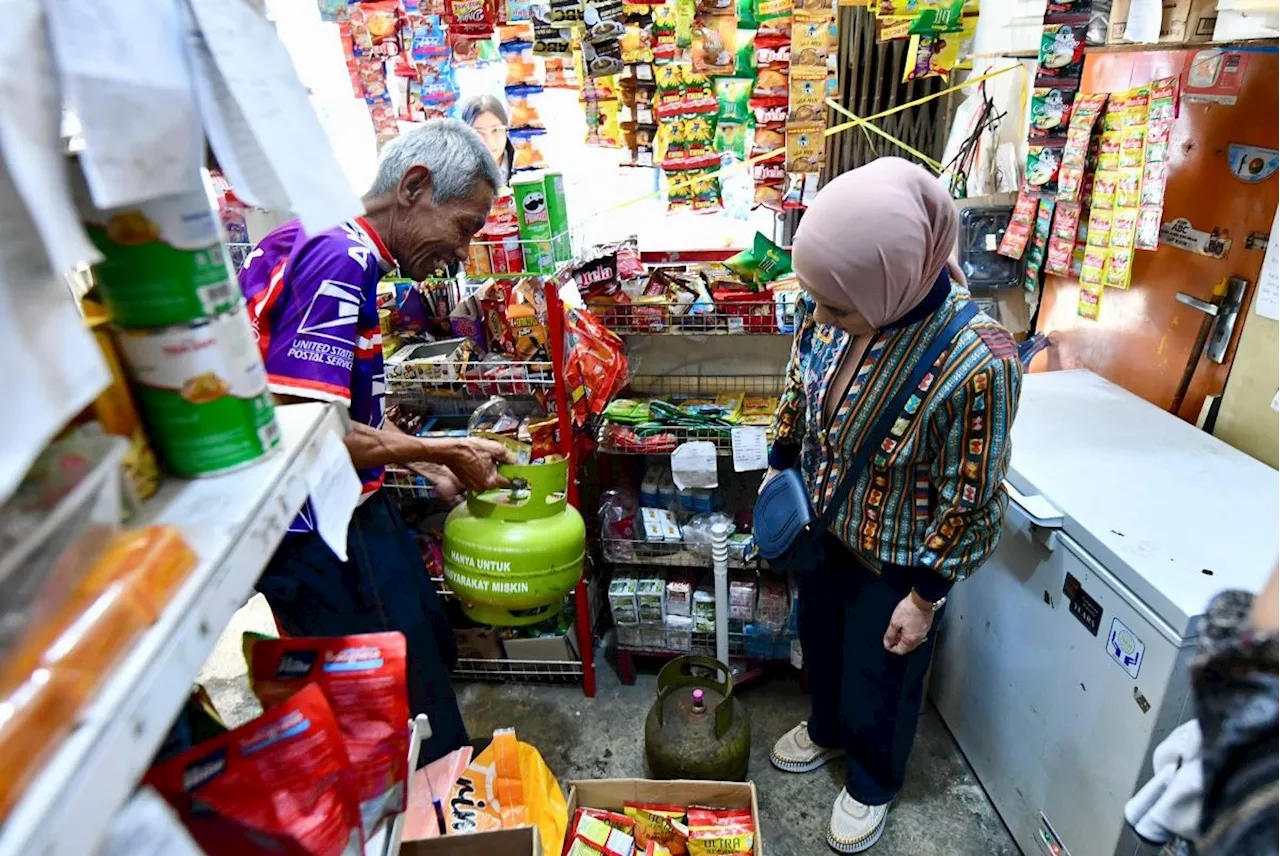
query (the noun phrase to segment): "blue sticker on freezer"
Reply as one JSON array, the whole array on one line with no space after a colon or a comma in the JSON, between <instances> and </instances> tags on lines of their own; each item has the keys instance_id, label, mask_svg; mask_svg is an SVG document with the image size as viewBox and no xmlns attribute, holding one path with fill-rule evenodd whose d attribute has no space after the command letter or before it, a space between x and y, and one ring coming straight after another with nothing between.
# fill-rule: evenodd
<instances>
[{"instance_id":1,"label":"blue sticker on freezer","mask_svg":"<svg viewBox=\"0 0 1280 856\"><path fill-rule=\"evenodd\" d=\"M1145 644L1119 618L1113 618L1110 631L1106 643L1106 649L1111 658L1125 670L1131 678L1137 678L1145 655Z\"/></svg>"}]
</instances>

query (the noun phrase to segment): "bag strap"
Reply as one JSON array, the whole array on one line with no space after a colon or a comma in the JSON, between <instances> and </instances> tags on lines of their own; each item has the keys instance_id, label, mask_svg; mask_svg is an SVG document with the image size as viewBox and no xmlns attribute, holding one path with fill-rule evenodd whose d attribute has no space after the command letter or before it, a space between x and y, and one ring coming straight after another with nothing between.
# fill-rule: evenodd
<instances>
[{"instance_id":1,"label":"bag strap","mask_svg":"<svg viewBox=\"0 0 1280 856\"><path fill-rule=\"evenodd\" d=\"M839 509L845 504L859 477L903 410L908 399L961 330L978 312L978 306L971 301L965 301L942 330L936 336L912 370L911 374L897 392L864 439L821 517L818 532L828 531Z\"/></svg>"}]
</instances>

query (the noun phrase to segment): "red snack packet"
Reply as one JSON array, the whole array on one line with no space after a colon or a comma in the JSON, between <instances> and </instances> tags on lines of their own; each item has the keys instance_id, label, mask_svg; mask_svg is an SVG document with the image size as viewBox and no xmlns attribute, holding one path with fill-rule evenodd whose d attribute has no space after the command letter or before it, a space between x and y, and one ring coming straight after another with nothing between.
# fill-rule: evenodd
<instances>
[{"instance_id":1,"label":"red snack packet","mask_svg":"<svg viewBox=\"0 0 1280 856\"><path fill-rule=\"evenodd\" d=\"M496 22L496 14L493 0L445 0L445 19L449 27L450 36L460 36L472 38L488 38L494 34Z\"/></svg>"},{"instance_id":2,"label":"red snack packet","mask_svg":"<svg viewBox=\"0 0 1280 856\"><path fill-rule=\"evenodd\" d=\"M176 809L205 852L228 852L220 847L226 840L210 817L213 813L229 820L228 828L240 826L274 842L253 837L249 846L233 851L239 854L307 853L311 856L335 856L360 850L361 832L355 785L334 715L320 688L308 685L288 700L249 723L159 763L148 772L143 782L155 788ZM278 849L281 841L289 844L285 850Z\"/></svg>"},{"instance_id":3,"label":"red snack packet","mask_svg":"<svg viewBox=\"0 0 1280 856\"><path fill-rule=\"evenodd\" d=\"M688 825L692 828L699 827L733 826L742 826L753 827L753 820L750 808L728 809L722 809L703 806L690 806L687 813Z\"/></svg>"},{"instance_id":4,"label":"red snack packet","mask_svg":"<svg viewBox=\"0 0 1280 856\"><path fill-rule=\"evenodd\" d=\"M596 316L584 309L571 309L566 312L566 335L568 347L567 380L572 399L571 408L575 423L580 426L585 423L589 415L602 413L611 398L629 382L629 372L625 346L617 334L603 326Z\"/></svg>"},{"instance_id":5,"label":"red snack packet","mask_svg":"<svg viewBox=\"0 0 1280 856\"><path fill-rule=\"evenodd\" d=\"M356 37L356 43L369 57L384 60L395 56L400 53L399 29L399 0L365 0L354 5L352 19L353 32Z\"/></svg>"},{"instance_id":6,"label":"red snack packet","mask_svg":"<svg viewBox=\"0 0 1280 856\"><path fill-rule=\"evenodd\" d=\"M287 701L304 686L314 683L323 691L336 719L355 779L363 832L367 839L380 820L404 811L407 787L409 740L408 726L409 710L406 685L406 641L400 632L387 632L338 637L300 637L277 639L246 636L245 649L253 692L268 710Z\"/></svg>"}]
</instances>

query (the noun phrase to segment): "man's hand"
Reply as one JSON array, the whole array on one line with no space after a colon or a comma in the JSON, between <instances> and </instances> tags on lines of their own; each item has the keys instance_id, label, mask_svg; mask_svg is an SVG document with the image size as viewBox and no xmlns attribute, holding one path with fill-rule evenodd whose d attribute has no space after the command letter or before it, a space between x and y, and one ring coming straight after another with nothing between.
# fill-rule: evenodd
<instances>
[{"instance_id":1,"label":"man's hand","mask_svg":"<svg viewBox=\"0 0 1280 856\"><path fill-rule=\"evenodd\" d=\"M461 499L463 488L462 484L454 473L443 465L427 463L415 463L407 465L407 469L420 476L424 477L431 485L436 496L449 503L454 503Z\"/></svg>"},{"instance_id":2,"label":"man's hand","mask_svg":"<svg viewBox=\"0 0 1280 856\"><path fill-rule=\"evenodd\" d=\"M926 607L922 608L911 592L896 605L883 639L884 648L892 654L907 655L921 645L927 636L933 621L934 613Z\"/></svg>"},{"instance_id":3,"label":"man's hand","mask_svg":"<svg viewBox=\"0 0 1280 856\"><path fill-rule=\"evenodd\" d=\"M500 443L490 440L470 437L453 441L441 456L444 463L465 489L474 492L481 492L495 488L506 486L509 482L496 471L497 464L514 463L509 450Z\"/></svg>"}]
</instances>

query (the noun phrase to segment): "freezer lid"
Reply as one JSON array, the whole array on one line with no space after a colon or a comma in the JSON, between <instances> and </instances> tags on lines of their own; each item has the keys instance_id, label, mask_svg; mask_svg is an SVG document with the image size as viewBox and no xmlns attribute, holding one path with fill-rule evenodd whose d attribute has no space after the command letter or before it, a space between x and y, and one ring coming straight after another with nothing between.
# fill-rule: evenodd
<instances>
[{"instance_id":1,"label":"freezer lid","mask_svg":"<svg viewBox=\"0 0 1280 856\"><path fill-rule=\"evenodd\" d=\"M1012 430L1012 457L1009 480L1023 495L1044 497L1062 513L1062 528L1183 637L1195 635L1194 623L1214 594L1229 587L1258 592L1277 560L1277 522L1280 517L1280 483L1275 470L1093 373L1073 370L1031 374L1024 377L1018 412Z\"/></svg>"}]
</instances>

